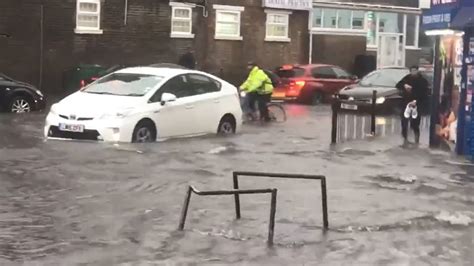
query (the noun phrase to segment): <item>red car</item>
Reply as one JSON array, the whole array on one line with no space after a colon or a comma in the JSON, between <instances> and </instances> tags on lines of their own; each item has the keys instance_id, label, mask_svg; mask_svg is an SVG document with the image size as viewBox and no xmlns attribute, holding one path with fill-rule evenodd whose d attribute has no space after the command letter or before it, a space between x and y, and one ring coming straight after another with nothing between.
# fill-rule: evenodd
<instances>
[{"instance_id":1,"label":"red car","mask_svg":"<svg viewBox=\"0 0 474 266\"><path fill-rule=\"evenodd\" d=\"M315 64L311 65L285 65L277 69L276 72L280 79L279 85L274 90L272 97L275 100L295 100L302 103L317 105L321 103L330 96L335 94L348 85L356 83L357 77L350 74L341 68L336 66L320 64Z\"/></svg>"}]
</instances>

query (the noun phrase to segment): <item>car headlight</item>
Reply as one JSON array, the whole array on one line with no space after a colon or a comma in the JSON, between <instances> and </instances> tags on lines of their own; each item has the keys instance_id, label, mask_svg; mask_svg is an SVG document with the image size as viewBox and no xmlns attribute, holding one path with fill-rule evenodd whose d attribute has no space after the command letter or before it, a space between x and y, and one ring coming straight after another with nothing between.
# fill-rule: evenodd
<instances>
[{"instance_id":1,"label":"car headlight","mask_svg":"<svg viewBox=\"0 0 474 266\"><path fill-rule=\"evenodd\" d=\"M58 107L57 103L55 104L53 104L50 109L50 114L54 115L58 115L58 110L57 112Z\"/></svg>"},{"instance_id":2,"label":"car headlight","mask_svg":"<svg viewBox=\"0 0 474 266\"><path fill-rule=\"evenodd\" d=\"M380 97L376 99L376 104L383 104L385 101L386 100L385 97Z\"/></svg>"},{"instance_id":3,"label":"car headlight","mask_svg":"<svg viewBox=\"0 0 474 266\"><path fill-rule=\"evenodd\" d=\"M36 94L41 97L44 97L43 93L39 90L35 90Z\"/></svg>"}]
</instances>

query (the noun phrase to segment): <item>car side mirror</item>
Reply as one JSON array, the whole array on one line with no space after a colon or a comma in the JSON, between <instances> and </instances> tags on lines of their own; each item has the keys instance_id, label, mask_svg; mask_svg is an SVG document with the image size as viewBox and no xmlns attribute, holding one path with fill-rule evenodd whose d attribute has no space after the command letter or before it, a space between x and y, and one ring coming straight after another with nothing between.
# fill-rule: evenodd
<instances>
[{"instance_id":1,"label":"car side mirror","mask_svg":"<svg viewBox=\"0 0 474 266\"><path fill-rule=\"evenodd\" d=\"M163 93L161 97L161 105L164 105L168 102L172 102L177 100L177 96L173 94L169 93Z\"/></svg>"},{"instance_id":2,"label":"car side mirror","mask_svg":"<svg viewBox=\"0 0 474 266\"><path fill-rule=\"evenodd\" d=\"M351 78L350 79L354 81L357 81L359 79L357 75L353 75L349 77Z\"/></svg>"}]
</instances>

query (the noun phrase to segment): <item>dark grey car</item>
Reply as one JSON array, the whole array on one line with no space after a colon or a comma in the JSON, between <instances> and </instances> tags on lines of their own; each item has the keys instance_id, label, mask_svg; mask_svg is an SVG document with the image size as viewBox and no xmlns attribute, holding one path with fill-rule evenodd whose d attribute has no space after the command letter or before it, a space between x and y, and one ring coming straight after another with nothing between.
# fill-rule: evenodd
<instances>
[{"instance_id":1,"label":"dark grey car","mask_svg":"<svg viewBox=\"0 0 474 266\"><path fill-rule=\"evenodd\" d=\"M384 68L376 70L366 75L357 83L343 88L336 97L341 101L341 109L352 111L362 111L362 112L371 110L372 106L373 91L377 91L376 102L376 109L378 112L391 113L399 113L401 108L401 101L402 99L396 85L401 79L409 73L409 68L394 67L389 68ZM431 72L421 71L422 75L427 79L430 85L430 96L433 79L433 75ZM423 112L427 112L429 109L429 98L420 108Z\"/></svg>"}]
</instances>

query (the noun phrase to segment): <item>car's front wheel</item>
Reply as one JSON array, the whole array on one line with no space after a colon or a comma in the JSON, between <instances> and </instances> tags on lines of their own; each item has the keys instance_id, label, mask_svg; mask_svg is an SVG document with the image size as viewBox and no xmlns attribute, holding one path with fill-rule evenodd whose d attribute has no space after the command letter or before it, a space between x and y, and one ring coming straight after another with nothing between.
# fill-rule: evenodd
<instances>
[{"instance_id":1,"label":"car's front wheel","mask_svg":"<svg viewBox=\"0 0 474 266\"><path fill-rule=\"evenodd\" d=\"M147 143L152 142L156 140L156 129L154 125L151 121L147 120L142 120L144 121L139 122L136 126L133 133L132 140L133 143Z\"/></svg>"},{"instance_id":2,"label":"car's front wheel","mask_svg":"<svg viewBox=\"0 0 474 266\"><path fill-rule=\"evenodd\" d=\"M229 115L225 115L221 120L218 126L217 134L224 135L234 134L236 131L236 122L233 116Z\"/></svg>"},{"instance_id":3,"label":"car's front wheel","mask_svg":"<svg viewBox=\"0 0 474 266\"><path fill-rule=\"evenodd\" d=\"M27 113L32 111L32 104L31 100L27 97L23 96L18 96L13 98L10 104L9 111L13 113Z\"/></svg>"}]
</instances>

